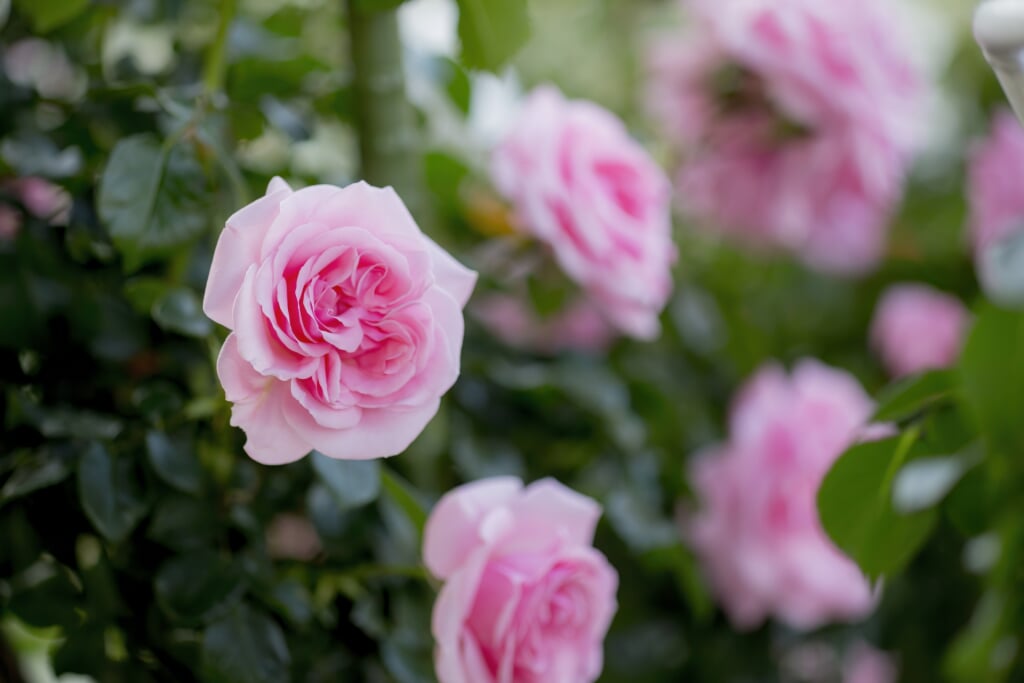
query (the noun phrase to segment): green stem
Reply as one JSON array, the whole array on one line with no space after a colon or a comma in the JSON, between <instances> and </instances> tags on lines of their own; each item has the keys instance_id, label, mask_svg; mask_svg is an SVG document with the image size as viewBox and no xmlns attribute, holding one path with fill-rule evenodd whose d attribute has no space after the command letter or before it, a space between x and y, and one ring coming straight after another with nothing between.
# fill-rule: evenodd
<instances>
[{"instance_id":1,"label":"green stem","mask_svg":"<svg viewBox=\"0 0 1024 683\"><path fill-rule=\"evenodd\" d=\"M379 186L393 186L415 216L422 207L421 172L420 156L413 110L406 98L401 44L396 9L376 10L365 7L361 0L346 0L354 76L356 124L358 128L362 176L369 183Z\"/></svg>"},{"instance_id":2,"label":"green stem","mask_svg":"<svg viewBox=\"0 0 1024 683\"><path fill-rule=\"evenodd\" d=\"M220 0L220 8L217 32L206 58L203 70L203 80L204 90L207 95L211 95L223 91L226 73L226 46L229 29L236 11L237 0Z\"/></svg>"}]
</instances>

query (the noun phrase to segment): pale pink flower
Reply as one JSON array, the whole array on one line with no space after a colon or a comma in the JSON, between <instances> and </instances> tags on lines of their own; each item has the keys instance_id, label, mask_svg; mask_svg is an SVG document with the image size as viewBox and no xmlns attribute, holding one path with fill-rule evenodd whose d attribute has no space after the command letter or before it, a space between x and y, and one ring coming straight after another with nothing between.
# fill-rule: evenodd
<instances>
[{"instance_id":1,"label":"pale pink flower","mask_svg":"<svg viewBox=\"0 0 1024 683\"><path fill-rule=\"evenodd\" d=\"M878 303L871 327L871 343L891 374L898 377L916 373L925 370L949 367L957 361L969 320L968 311L959 299L922 284L901 284L889 288Z\"/></svg>"},{"instance_id":2,"label":"pale pink flower","mask_svg":"<svg viewBox=\"0 0 1024 683\"><path fill-rule=\"evenodd\" d=\"M840 454L862 435L874 406L854 377L812 360L799 362L790 376L775 364L763 368L745 385L731 411L729 441L695 458L690 476L701 507L685 521L686 537L691 541L728 616L737 629L755 628L770 616L798 629L812 629L831 621L860 619L874 608L875 593L857 566L831 543L820 524L815 498L823 477Z\"/></svg>"},{"instance_id":3,"label":"pale pink flower","mask_svg":"<svg viewBox=\"0 0 1024 683\"><path fill-rule=\"evenodd\" d=\"M752 245L790 250L812 267L837 273L858 273L872 268L883 256L890 216L901 195L905 175L918 138L922 82L893 14L877 0L692 0L693 30L658 45L651 56L650 108L683 153L677 186L680 204L695 218Z\"/></svg>"},{"instance_id":4,"label":"pale pink flower","mask_svg":"<svg viewBox=\"0 0 1024 683\"><path fill-rule=\"evenodd\" d=\"M865 642L858 642L848 649L843 664L843 683L897 683L898 669L892 657L886 653L877 649Z\"/></svg>"},{"instance_id":5,"label":"pale pink flower","mask_svg":"<svg viewBox=\"0 0 1024 683\"><path fill-rule=\"evenodd\" d=\"M970 215L970 232L975 254L980 256L986 248L994 245L1014 231L1024 228L1024 144L1024 129L1011 111L1003 110L994 117L990 135L975 145L971 153L968 175Z\"/></svg>"},{"instance_id":6,"label":"pale pink flower","mask_svg":"<svg viewBox=\"0 0 1024 683\"><path fill-rule=\"evenodd\" d=\"M444 495L430 515L424 533L424 560L430 572L445 582L433 610L432 630L436 641L435 664L439 683L590 683L599 677L603 663L603 639L616 609L617 574L601 553L592 547L593 535L601 511L597 503L548 478L524 487L517 478L499 477L467 484Z\"/></svg>"},{"instance_id":7,"label":"pale pink flower","mask_svg":"<svg viewBox=\"0 0 1024 683\"><path fill-rule=\"evenodd\" d=\"M545 317L540 316L520 297L508 294L493 294L481 298L472 309L473 314L487 330L507 345L548 354L554 354L565 351L578 351L588 353L601 353L607 350L618 336L617 330L611 326L596 306L587 299L573 301L563 309Z\"/></svg>"},{"instance_id":8,"label":"pale pink flower","mask_svg":"<svg viewBox=\"0 0 1024 683\"><path fill-rule=\"evenodd\" d=\"M0 240L5 241L10 241L15 239L21 227L21 216L17 210L5 204L0 204Z\"/></svg>"},{"instance_id":9,"label":"pale pink flower","mask_svg":"<svg viewBox=\"0 0 1024 683\"><path fill-rule=\"evenodd\" d=\"M26 209L33 215L56 225L66 225L69 220L72 200L67 191L60 187L42 178L31 176L19 178L11 182L11 186L19 196Z\"/></svg>"},{"instance_id":10,"label":"pale pink flower","mask_svg":"<svg viewBox=\"0 0 1024 683\"><path fill-rule=\"evenodd\" d=\"M204 310L211 319L231 329L216 366L228 400L233 403L232 423L247 432L246 452L257 461L273 465L297 460L313 449L334 458L361 459L391 456L404 450L437 412L441 397L458 378L463 330L462 311L477 278L423 234L395 192L358 183L343 188L321 185L294 191L276 177L263 197L230 216L217 244L205 293Z\"/></svg>"},{"instance_id":11,"label":"pale pink flower","mask_svg":"<svg viewBox=\"0 0 1024 683\"><path fill-rule=\"evenodd\" d=\"M492 174L496 187L514 204L520 227L548 245L562 269L580 285L622 332L638 338L651 339L659 333L658 317L672 290L671 266L677 255L671 239L670 190L666 176L614 115L594 103L566 100L554 87L540 87L528 97L512 128L493 153Z\"/></svg>"}]
</instances>

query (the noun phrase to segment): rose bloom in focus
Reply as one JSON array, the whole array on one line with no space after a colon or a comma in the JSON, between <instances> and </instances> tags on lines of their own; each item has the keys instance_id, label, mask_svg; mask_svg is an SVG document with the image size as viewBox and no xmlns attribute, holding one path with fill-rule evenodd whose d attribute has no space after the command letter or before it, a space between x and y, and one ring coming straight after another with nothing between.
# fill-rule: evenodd
<instances>
[{"instance_id":1,"label":"rose bloom in focus","mask_svg":"<svg viewBox=\"0 0 1024 683\"><path fill-rule=\"evenodd\" d=\"M259 463L280 464L297 460L313 449L334 458L361 459L390 456L404 450L437 412L441 397L458 378L463 330L462 311L477 277L424 235L394 191L358 183L342 188L323 185L292 191L282 179L274 178L265 196L230 216L217 244L205 293L204 310L211 319L231 329L216 366L228 400L233 403L231 423L246 431L246 452Z\"/></svg>"},{"instance_id":2,"label":"rose bloom in focus","mask_svg":"<svg viewBox=\"0 0 1024 683\"><path fill-rule=\"evenodd\" d=\"M635 338L652 339L660 332L658 317L672 290L671 267L677 255L671 238L670 189L666 176L612 113L590 102L566 100L554 87L540 87L530 94L514 124L492 155L492 176L497 189L513 203L520 228L548 245L562 270L579 285L618 329Z\"/></svg>"},{"instance_id":3,"label":"rose bloom in focus","mask_svg":"<svg viewBox=\"0 0 1024 683\"><path fill-rule=\"evenodd\" d=\"M691 0L692 30L686 38L675 37L657 46L652 55L649 100L652 112L683 155L676 183L680 204L694 217L748 244L789 250L814 269L850 275L871 269L883 257L890 216L899 198L917 138L922 84L890 7L876 0Z\"/></svg>"},{"instance_id":4,"label":"rose bloom in focus","mask_svg":"<svg viewBox=\"0 0 1024 683\"><path fill-rule=\"evenodd\" d=\"M599 677L603 664L603 640L616 608L617 573L592 545L594 531L601 508L592 500L548 478L524 488L517 478L499 477L467 484L444 495L430 515L424 534L424 560L430 572L445 582L433 610L432 630L436 641L435 663L439 683L590 683Z\"/></svg>"},{"instance_id":5,"label":"rose bloom in focus","mask_svg":"<svg viewBox=\"0 0 1024 683\"><path fill-rule=\"evenodd\" d=\"M857 620L872 612L876 595L858 567L832 544L821 527L815 501L820 483L838 456L861 435L874 407L871 400L852 376L812 360L801 361L790 375L774 364L761 369L742 389L730 415L728 441L695 458L690 475L700 508L684 521L686 538L692 543L725 610L736 628L750 630L771 616L796 629L812 629L829 622Z\"/></svg>"},{"instance_id":6,"label":"rose bloom in focus","mask_svg":"<svg viewBox=\"0 0 1024 683\"><path fill-rule=\"evenodd\" d=\"M969 320L968 311L959 299L924 285L903 284L891 287L884 293L877 307L871 327L871 342L892 376L899 377L927 370L949 367L958 359Z\"/></svg>"}]
</instances>

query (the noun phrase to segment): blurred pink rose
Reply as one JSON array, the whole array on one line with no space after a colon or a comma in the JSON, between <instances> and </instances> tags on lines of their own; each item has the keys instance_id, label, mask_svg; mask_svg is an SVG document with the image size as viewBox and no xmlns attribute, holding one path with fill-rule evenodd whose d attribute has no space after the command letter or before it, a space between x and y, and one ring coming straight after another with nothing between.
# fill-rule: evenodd
<instances>
[{"instance_id":1,"label":"blurred pink rose","mask_svg":"<svg viewBox=\"0 0 1024 683\"><path fill-rule=\"evenodd\" d=\"M64 189L42 178L36 177L24 177L16 180L11 183L27 210L38 218L47 220L56 225L66 225L69 219L71 205L71 197Z\"/></svg>"},{"instance_id":2,"label":"blurred pink rose","mask_svg":"<svg viewBox=\"0 0 1024 683\"><path fill-rule=\"evenodd\" d=\"M435 655L436 671L440 683L590 683L598 677L603 667L603 639L616 608L617 573L591 544L601 508L593 501L548 478L524 488L517 478L498 477L464 485L444 495L430 515L424 534L424 560L429 570L445 584L434 606L432 630L437 644Z\"/></svg>"},{"instance_id":3,"label":"blurred pink rose","mask_svg":"<svg viewBox=\"0 0 1024 683\"><path fill-rule=\"evenodd\" d=\"M520 297L506 294L493 294L482 298L473 308L473 314L493 335L509 346L551 354L567 351L578 351L588 353L600 353L606 351L618 336L617 330L610 326L599 309L586 299L574 301L558 312L542 318Z\"/></svg>"},{"instance_id":4,"label":"blurred pink rose","mask_svg":"<svg viewBox=\"0 0 1024 683\"><path fill-rule=\"evenodd\" d=\"M890 215L902 192L903 180L918 138L921 79L911 63L906 40L884 2L870 0L692 0L693 28L689 37L676 36L656 47L651 58L650 109L685 154L678 178L679 201L690 214L750 244L788 249L814 268L839 273L856 273L871 269L883 256Z\"/></svg>"},{"instance_id":5,"label":"blurred pink rose","mask_svg":"<svg viewBox=\"0 0 1024 683\"><path fill-rule=\"evenodd\" d=\"M424 235L394 191L357 183L344 188L323 185L292 191L282 179L274 178L266 195L230 216L215 249L203 307L209 317L232 330L218 359L218 373L229 401L233 402L232 423L247 432L246 452L259 463L280 464L300 459L313 448L334 458L361 459L390 456L405 449L436 413L441 397L457 379L463 332L462 310L477 278Z\"/></svg>"},{"instance_id":6,"label":"blurred pink rose","mask_svg":"<svg viewBox=\"0 0 1024 683\"><path fill-rule=\"evenodd\" d=\"M17 235L21 227L21 217L18 211L7 205L0 204L0 240L13 240Z\"/></svg>"},{"instance_id":7,"label":"blurred pink rose","mask_svg":"<svg viewBox=\"0 0 1024 683\"><path fill-rule=\"evenodd\" d=\"M969 318L968 312L959 299L924 285L914 284L903 284L891 287L884 293L878 304L871 327L871 342L890 373L897 377L916 373L924 370L948 367L955 363L959 355Z\"/></svg>"},{"instance_id":8,"label":"blurred pink rose","mask_svg":"<svg viewBox=\"0 0 1024 683\"><path fill-rule=\"evenodd\" d=\"M549 245L562 269L589 293L615 325L631 336L650 340L659 333L658 317L672 290L671 266L677 254L671 239L670 188L664 173L637 142L631 139L622 123L609 112L590 102L567 100L553 87L540 87L531 94L511 130L494 152L491 171L497 188L514 203L521 227Z\"/></svg>"},{"instance_id":9,"label":"blurred pink rose","mask_svg":"<svg viewBox=\"0 0 1024 683\"><path fill-rule=\"evenodd\" d=\"M743 388L731 411L730 440L695 459L690 477L702 507L685 521L686 532L731 620L738 629L754 628L771 615L796 629L812 629L834 620L854 620L866 616L876 604L873 590L857 566L833 545L820 526L815 499L822 479L838 456L861 435L874 406L854 377L813 360L803 360L790 375L774 364L761 369Z\"/></svg>"},{"instance_id":10,"label":"blurred pink rose","mask_svg":"<svg viewBox=\"0 0 1024 683\"><path fill-rule=\"evenodd\" d=\"M887 654L864 642L858 642L848 649L843 665L843 683L897 683L897 668L892 658Z\"/></svg>"},{"instance_id":11,"label":"blurred pink rose","mask_svg":"<svg viewBox=\"0 0 1024 683\"><path fill-rule=\"evenodd\" d=\"M971 238L976 255L1012 232L1024 227L1024 196L1021 179L1024 175L1024 130L1012 112L1005 110L995 115L990 136L976 145L972 150L969 167L969 192Z\"/></svg>"}]
</instances>

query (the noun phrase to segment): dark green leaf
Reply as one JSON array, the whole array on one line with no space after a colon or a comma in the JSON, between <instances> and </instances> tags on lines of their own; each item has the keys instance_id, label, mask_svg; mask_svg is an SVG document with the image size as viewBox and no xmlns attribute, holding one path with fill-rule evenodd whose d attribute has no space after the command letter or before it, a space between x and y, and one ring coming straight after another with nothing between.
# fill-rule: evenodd
<instances>
[{"instance_id":1,"label":"dark green leaf","mask_svg":"<svg viewBox=\"0 0 1024 683\"><path fill-rule=\"evenodd\" d=\"M10 611L29 625L42 628L52 626L73 626L80 621L75 608L78 604L79 592L65 571L59 567L48 566L41 569L43 573L29 585L17 588L9 604Z\"/></svg>"},{"instance_id":2,"label":"dark green leaf","mask_svg":"<svg viewBox=\"0 0 1024 683\"><path fill-rule=\"evenodd\" d=\"M265 615L243 604L239 604L227 615L207 628L203 636L202 654L204 677L210 683L278 683L289 679L290 656L283 633L276 623Z\"/></svg>"},{"instance_id":3,"label":"dark green leaf","mask_svg":"<svg viewBox=\"0 0 1024 683\"><path fill-rule=\"evenodd\" d=\"M818 506L822 524L834 543L853 559L870 578L899 571L911 558L930 533L936 520L936 510L930 509L911 515L899 515L892 505L892 485L896 473L910 455L915 444L916 432L909 432L900 436L856 445L847 451L839 458L825 478L818 492Z\"/></svg>"},{"instance_id":4,"label":"dark green leaf","mask_svg":"<svg viewBox=\"0 0 1024 683\"><path fill-rule=\"evenodd\" d=\"M384 491L389 499L399 508L421 535L426 524L427 512L411 489L410 485L396 474L386 468L381 468L381 481Z\"/></svg>"},{"instance_id":5,"label":"dark green leaf","mask_svg":"<svg viewBox=\"0 0 1024 683\"><path fill-rule=\"evenodd\" d=\"M905 379L888 387L878 398L878 403L872 422L881 422L900 421L919 413L936 403L950 398L956 389L959 378L954 370L935 370Z\"/></svg>"},{"instance_id":6,"label":"dark green leaf","mask_svg":"<svg viewBox=\"0 0 1024 683\"><path fill-rule=\"evenodd\" d=\"M43 488L56 484L64 480L72 471L71 461L45 448L28 457L17 466L11 476L5 483L0 493L0 505Z\"/></svg>"},{"instance_id":7,"label":"dark green leaf","mask_svg":"<svg viewBox=\"0 0 1024 683\"><path fill-rule=\"evenodd\" d=\"M179 495L173 495L163 499L156 505L146 536L168 547L180 551L194 550L211 545L221 532L216 508L207 501L202 499Z\"/></svg>"},{"instance_id":8,"label":"dark green leaf","mask_svg":"<svg viewBox=\"0 0 1024 683\"><path fill-rule=\"evenodd\" d=\"M156 597L162 609L172 618L193 622L216 618L225 614L230 607L240 599L245 590L236 567L213 551L205 550L175 557L164 564L158 573L154 583Z\"/></svg>"},{"instance_id":9,"label":"dark green leaf","mask_svg":"<svg viewBox=\"0 0 1024 683\"><path fill-rule=\"evenodd\" d=\"M213 324L203 311L203 306L195 292L184 287L178 287L167 292L153 304L153 318L159 326L170 332L176 332L187 337L204 337L213 331Z\"/></svg>"},{"instance_id":10,"label":"dark green leaf","mask_svg":"<svg viewBox=\"0 0 1024 683\"><path fill-rule=\"evenodd\" d=\"M78 472L78 487L82 505L88 518L100 533L109 540L116 542L124 540L145 514L146 506L135 477L134 465L124 458L116 459L100 444L95 442L88 445L82 455Z\"/></svg>"},{"instance_id":11,"label":"dark green leaf","mask_svg":"<svg viewBox=\"0 0 1024 683\"><path fill-rule=\"evenodd\" d=\"M461 42L461 60L469 67L495 71L511 58L529 37L529 18L526 0L458 0L459 12L458 32Z\"/></svg>"},{"instance_id":12,"label":"dark green leaf","mask_svg":"<svg viewBox=\"0 0 1024 683\"><path fill-rule=\"evenodd\" d=\"M392 10L398 7L406 1L404 0L353 0L361 11L367 12Z\"/></svg>"},{"instance_id":13,"label":"dark green leaf","mask_svg":"<svg viewBox=\"0 0 1024 683\"><path fill-rule=\"evenodd\" d=\"M89 6L89 0L14 0L15 8L30 19L34 31L40 33L47 33L71 21Z\"/></svg>"},{"instance_id":14,"label":"dark green leaf","mask_svg":"<svg viewBox=\"0 0 1024 683\"><path fill-rule=\"evenodd\" d=\"M381 467L378 460L345 460L333 459L315 451L310 455L313 467L319 478L325 485L341 510L345 510L363 506L373 502L380 494Z\"/></svg>"},{"instance_id":15,"label":"dark green leaf","mask_svg":"<svg viewBox=\"0 0 1024 683\"><path fill-rule=\"evenodd\" d=\"M203 482L202 470L192 440L183 435L171 436L163 432L152 430L146 433L146 445L149 461L158 475L167 483L183 492L196 494L202 490Z\"/></svg>"},{"instance_id":16,"label":"dark green leaf","mask_svg":"<svg viewBox=\"0 0 1024 683\"><path fill-rule=\"evenodd\" d=\"M179 144L168 147L151 135L138 135L122 139L113 150L100 182L98 201L98 210L119 250L124 256L126 270L134 271L147 261L185 243L199 234L208 223L209 201L203 191L203 171L187 146Z\"/></svg>"},{"instance_id":17,"label":"dark green leaf","mask_svg":"<svg viewBox=\"0 0 1024 683\"><path fill-rule=\"evenodd\" d=\"M916 459L905 465L897 474L893 484L893 507L899 514L907 514L934 507L949 493L969 470L981 460L980 446L955 455L933 456Z\"/></svg>"},{"instance_id":18,"label":"dark green leaf","mask_svg":"<svg viewBox=\"0 0 1024 683\"><path fill-rule=\"evenodd\" d=\"M81 628L72 630L65 634L65 639L55 651L53 655L53 663L54 673L58 676L65 674L78 674L84 676L92 676L101 681L106 667L106 658L97 655L105 651L104 632L102 627L95 624L87 624Z\"/></svg>"},{"instance_id":19,"label":"dark green leaf","mask_svg":"<svg viewBox=\"0 0 1024 683\"><path fill-rule=\"evenodd\" d=\"M1024 422L1019 411L1024 403L1024 313L1008 311L989 306L979 314L962 354L960 363L964 398L969 413L974 419L988 445L1002 452L1017 454L1024 452Z\"/></svg>"}]
</instances>

